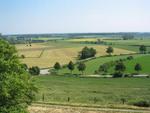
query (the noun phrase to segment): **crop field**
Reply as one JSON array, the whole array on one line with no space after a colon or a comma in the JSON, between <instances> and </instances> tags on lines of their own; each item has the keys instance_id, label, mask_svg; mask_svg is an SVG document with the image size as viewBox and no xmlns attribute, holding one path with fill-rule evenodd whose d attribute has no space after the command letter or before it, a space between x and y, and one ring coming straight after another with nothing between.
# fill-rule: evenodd
<instances>
[{"instance_id":1,"label":"crop field","mask_svg":"<svg viewBox=\"0 0 150 113\"><path fill-rule=\"evenodd\" d=\"M34 44L30 47L22 44L20 45L16 45L17 48L19 52L19 56L23 55L26 57L23 59L21 59L22 62L27 64L29 67L34 66L39 66L40 68L44 68L51 67L57 62L58 62L62 65L66 64L67 63L72 60L72 61L76 61L77 60L77 56L79 52L80 51L81 51L84 46L85 48L85 45L79 44L73 44L71 48L70 44L71 46L70 42L67 47L65 44L67 43L60 42L58 44L57 42L55 46L55 43ZM107 46L97 45L87 45L88 47L92 47L96 49L97 51L97 57L100 56L106 55L106 50ZM114 48L114 53L112 54L116 55L125 54L134 53L134 52L123 49Z\"/></svg>"},{"instance_id":2,"label":"crop field","mask_svg":"<svg viewBox=\"0 0 150 113\"><path fill-rule=\"evenodd\" d=\"M34 77L34 80L37 85L39 89L39 91L37 95L36 96L36 102L52 103L61 104L65 104L86 105L97 106L114 107L121 106L130 105L134 102L136 102L142 100L150 100L150 92L149 88L150 84L150 79L146 78L120 78L116 79L112 78L83 78L73 77L55 76L51 76L47 75L49 76L44 76ZM125 105L122 104L121 100L123 97L126 101ZM69 96L69 101L68 99Z\"/></svg>"},{"instance_id":3,"label":"crop field","mask_svg":"<svg viewBox=\"0 0 150 113\"><path fill-rule=\"evenodd\" d=\"M109 42L114 44L125 45L143 45L150 46L150 39L142 39L144 40L138 39L134 39L130 40L105 40L103 41Z\"/></svg>"},{"instance_id":4,"label":"crop field","mask_svg":"<svg viewBox=\"0 0 150 113\"><path fill-rule=\"evenodd\" d=\"M91 41L89 42L93 41L97 41L99 39L103 39L101 38L77 38L73 39L69 39L66 41L75 42L82 42Z\"/></svg>"}]
</instances>

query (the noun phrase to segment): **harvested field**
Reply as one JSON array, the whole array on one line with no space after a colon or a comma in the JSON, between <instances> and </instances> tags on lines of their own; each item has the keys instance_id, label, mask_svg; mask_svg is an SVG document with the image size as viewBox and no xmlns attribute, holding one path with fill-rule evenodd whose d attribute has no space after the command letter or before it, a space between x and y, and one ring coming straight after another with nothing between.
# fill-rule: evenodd
<instances>
[{"instance_id":1,"label":"harvested field","mask_svg":"<svg viewBox=\"0 0 150 113\"><path fill-rule=\"evenodd\" d=\"M84 46L83 47L79 47L63 48L57 48L59 49L53 48L49 48L47 47L44 49L45 46L41 45L41 49L40 47L39 43L38 45L32 47L28 50L24 49L27 51L21 50L21 49L19 45L19 55L23 55L27 58L21 59L22 62L27 64L29 67L34 66L39 66L40 68L44 68L51 67L57 62L58 62L63 65L67 63L72 60L72 61L76 61L77 56L79 52L80 51L81 51ZM106 51L107 46L89 46L87 47L92 47L96 49L97 51L97 55L95 56L102 56L108 54L104 51ZM115 48L113 54L117 55L124 54L134 53L134 52L122 49Z\"/></svg>"}]
</instances>

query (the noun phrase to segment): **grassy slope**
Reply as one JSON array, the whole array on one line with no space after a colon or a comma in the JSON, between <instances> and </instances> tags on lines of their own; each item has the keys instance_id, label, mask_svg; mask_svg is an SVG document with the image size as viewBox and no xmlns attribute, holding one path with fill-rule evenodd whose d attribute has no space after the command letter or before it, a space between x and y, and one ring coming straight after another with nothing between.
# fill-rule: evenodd
<instances>
[{"instance_id":1,"label":"grassy slope","mask_svg":"<svg viewBox=\"0 0 150 113\"><path fill-rule=\"evenodd\" d=\"M124 98L126 99L128 104L132 102L138 101L141 100L150 100L150 87L149 89L150 83L150 79L146 78L121 78L117 79L111 78L76 78L72 77L56 76L39 76L41 77L36 77L34 78L35 82L39 89L39 93L36 95L36 99L37 103L42 101L42 96L44 93L45 97L45 101L43 102L58 103L63 104L63 103L74 104L78 104L96 105L107 106L111 105L116 106L121 104L120 98ZM95 96L98 101L98 102L94 104L94 103L93 99L95 98ZM70 102L68 103L67 100L68 97L70 97Z\"/></svg>"},{"instance_id":2,"label":"grassy slope","mask_svg":"<svg viewBox=\"0 0 150 113\"><path fill-rule=\"evenodd\" d=\"M99 66L105 63L110 61L114 61L122 58L127 58L128 55L123 55L125 56L118 56L106 57L102 57L98 58L85 62L86 66L86 70L85 70L84 74L89 74L87 75L91 74L94 74L95 70L96 70L100 67ZM59 74L63 74L70 73L70 71L66 68L61 70L60 70ZM74 68L76 69L72 72L75 74L80 74L80 73L77 69L77 67ZM143 56L144 55L134 55L135 59L137 57Z\"/></svg>"},{"instance_id":3,"label":"grassy slope","mask_svg":"<svg viewBox=\"0 0 150 113\"><path fill-rule=\"evenodd\" d=\"M136 64L137 63L141 64L142 68L142 71L139 73L146 74L150 74L150 65L149 61L150 59L150 55L142 55L144 56L136 57L132 60L130 61L126 61L125 63L126 67L126 71L124 72L128 73L132 73L136 72L134 71L134 67ZM113 68L115 67L111 68L110 71L111 73L115 71L113 71L114 69Z\"/></svg>"}]
</instances>

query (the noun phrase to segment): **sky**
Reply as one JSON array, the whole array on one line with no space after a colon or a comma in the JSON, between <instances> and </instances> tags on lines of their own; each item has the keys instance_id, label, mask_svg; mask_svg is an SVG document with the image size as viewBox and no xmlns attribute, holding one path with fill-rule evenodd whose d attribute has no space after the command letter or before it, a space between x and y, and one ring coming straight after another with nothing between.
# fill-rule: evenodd
<instances>
[{"instance_id":1,"label":"sky","mask_svg":"<svg viewBox=\"0 0 150 113\"><path fill-rule=\"evenodd\" d=\"M0 0L0 33L5 34L32 34L37 33L35 34L46 33L80 33L85 32L83 33L106 32L150 32L150 0Z\"/></svg>"}]
</instances>

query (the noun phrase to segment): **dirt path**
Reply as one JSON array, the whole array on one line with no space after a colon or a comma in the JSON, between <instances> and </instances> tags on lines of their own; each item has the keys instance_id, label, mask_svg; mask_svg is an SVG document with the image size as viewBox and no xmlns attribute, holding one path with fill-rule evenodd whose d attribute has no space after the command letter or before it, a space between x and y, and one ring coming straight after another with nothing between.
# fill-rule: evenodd
<instances>
[{"instance_id":1,"label":"dirt path","mask_svg":"<svg viewBox=\"0 0 150 113\"><path fill-rule=\"evenodd\" d=\"M75 107L67 106L51 105L34 105L30 107L29 108L30 113L150 113L150 109L143 110L139 110L125 109L119 109L103 108L97 108L81 107Z\"/></svg>"}]
</instances>

